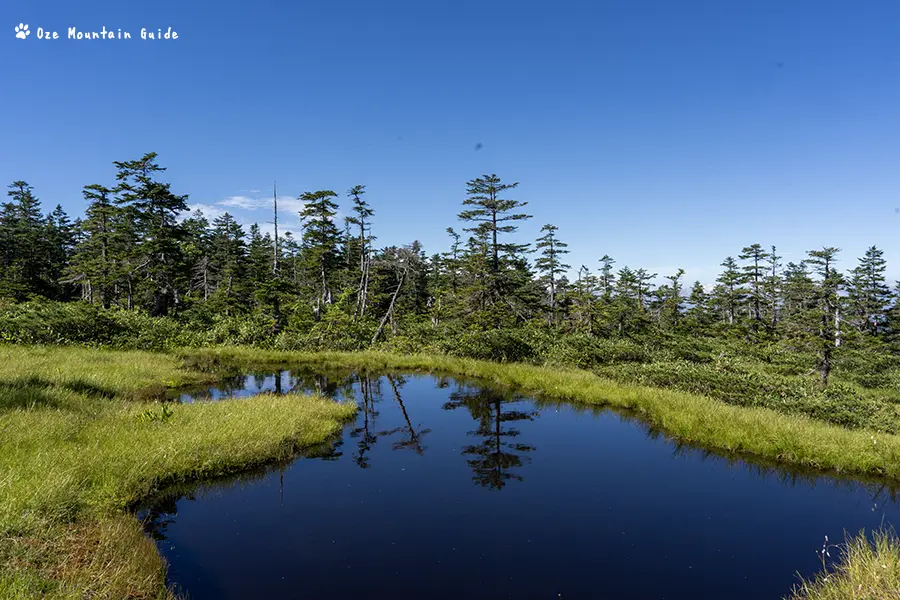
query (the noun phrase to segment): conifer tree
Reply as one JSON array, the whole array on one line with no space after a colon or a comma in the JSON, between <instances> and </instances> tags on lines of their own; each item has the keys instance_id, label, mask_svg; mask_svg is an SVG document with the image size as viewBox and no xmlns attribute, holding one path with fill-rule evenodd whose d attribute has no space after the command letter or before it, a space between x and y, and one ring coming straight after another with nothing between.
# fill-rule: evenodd
<instances>
[{"instance_id":1,"label":"conifer tree","mask_svg":"<svg viewBox=\"0 0 900 600\"><path fill-rule=\"evenodd\" d=\"M214 278L215 286L215 292L213 296L222 306L223 312L227 315L239 308L242 304L244 295L242 283L247 270L247 250L245 242L245 236L242 226L227 212L213 220L210 242L210 268ZM256 232L258 237L258 226Z\"/></svg>"},{"instance_id":2,"label":"conifer tree","mask_svg":"<svg viewBox=\"0 0 900 600\"><path fill-rule=\"evenodd\" d=\"M366 192L365 185L357 185L350 189L348 194L352 201L351 209L354 214L346 219L348 223L357 227L357 233L354 245L358 256L357 260L358 266L358 277L356 305L354 311L354 318L365 316L368 292L368 277L370 268L371 252L371 244L376 238L371 235L371 220L374 212L363 196ZM352 253L347 250L347 261L353 260Z\"/></svg>"},{"instance_id":3,"label":"conifer tree","mask_svg":"<svg viewBox=\"0 0 900 600\"><path fill-rule=\"evenodd\" d=\"M495 276L500 270L500 253L514 253L522 249L521 245L499 242L500 234L514 233L518 228L511 223L531 219L530 215L512 212L527 205L528 203L501 197L505 192L517 188L518 182L505 185L494 173L467 182L467 196L462 205L475 207L459 213L459 220L476 224L466 230L487 235L489 247L490 269Z\"/></svg>"},{"instance_id":4,"label":"conifer tree","mask_svg":"<svg viewBox=\"0 0 900 600\"><path fill-rule=\"evenodd\" d=\"M709 295L700 281L695 281L692 286L688 301L690 306L686 312L686 317L694 328L701 330L705 329L713 323L714 319L709 307L710 299Z\"/></svg>"},{"instance_id":5,"label":"conifer tree","mask_svg":"<svg viewBox=\"0 0 900 600\"><path fill-rule=\"evenodd\" d=\"M833 362L833 356L837 343L839 299L838 294L842 281L842 276L834 267L840 249L832 247L826 247L819 250L808 251L808 262L820 279L817 288L817 295L820 326L819 335L821 343L820 364L820 375L823 385L827 385Z\"/></svg>"},{"instance_id":6,"label":"conifer tree","mask_svg":"<svg viewBox=\"0 0 900 600\"><path fill-rule=\"evenodd\" d=\"M767 254L760 244L756 243L743 249L738 259L750 261L743 269L743 281L748 282L750 286L748 296L752 310L752 325L754 332L758 331L762 321L763 289L763 284L765 275L763 267Z\"/></svg>"},{"instance_id":7,"label":"conifer tree","mask_svg":"<svg viewBox=\"0 0 900 600\"><path fill-rule=\"evenodd\" d=\"M601 294L604 301L610 302L612 298L615 284L615 275L613 269L615 262L610 256L605 254L600 260L601 265L600 278Z\"/></svg>"},{"instance_id":8,"label":"conifer tree","mask_svg":"<svg viewBox=\"0 0 900 600\"><path fill-rule=\"evenodd\" d=\"M187 209L187 195L175 195L170 188L170 184L157 181L154 177L167 170L156 163L157 153L148 153L140 159L114 163L117 169L116 179L119 183L116 188L118 205L128 207L136 222L139 240L135 248L137 267L133 270L146 272L152 296L151 315L166 315L172 304L177 306L180 300L176 280L184 264L180 245L186 235L178 222L178 216Z\"/></svg>"},{"instance_id":9,"label":"conifer tree","mask_svg":"<svg viewBox=\"0 0 900 600\"><path fill-rule=\"evenodd\" d=\"M728 324L733 325L736 319L739 306L743 299L743 291L741 287L744 281L744 277L739 269L737 264L733 257L729 256L721 264L725 269L718 277L716 281L720 284L717 288L716 292L719 305L724 309Z\"/></svg>"},{"instance_id":10,"label":"conifer tree","mask_svg":"<svg viewBox=\"0 0 900 600\"><path fill-rule=\"evenodd\" d=\"M883 251L872 245L859 260L858 266L851 270L851 276L848 288L849 300L855 323L858 329L876 335L880 333L883 328L891 299L891 292L886 283L886 262L883 257Z\"/></svg>"},{"instance_id":11,"label":"conifer tree","mask_svg":"<svg viewBox=\"0 0 900 600\"><path fill-rule=\"evenodd\" d=\"M780 268L781 270L781 257L777 253L776 247L773 245L770 250L766 255L766 273L763 285L763 293L766 299L768 314L767 322L770 329L774 330L778 323L779 316L778 315L782 282Z\"/></svg>"},{"instance_id":12,"label":"conifer tree","mask_svg":"<svg viewBox=\"0 0 900 600\"><path fill-rule=\"evenodd\" d=\"M9 185L7 195L11 200L4 204L0 213L0 239L3 243L3 278L5 282L3 293L18 300L23 300L32 295L51 297L53 284L47 270L48 249L45 234L45 222L40 209L40 202L33 193L33 187L24 181L16 181Z\"/></svg>"},{"instance_id":13,"label":"conifer tree","mask_svg":"<svg viewBox=\"0 0 900 600\"><path fill-rule=\"evenodd\" d=\"M571 266L561 262L561 256L569 252L567 244L556 237L557 227L551 224L547 224L542 227L541 232L547 232L542 237L538 238L535 248L541 252L541 256L534 262L538 271L546 280L549 291L550 323L555 325L557 321L557 298L559 277Z\"/></svg>"},{"instance_id":14,"label":"conifer tree","mask_svg":"<svg viewBox=\"0 0 900 600\"><path fill-rule=\"evenodd\" d=\"M340 234L333 220L338 208L333 199L337 197L336 193L330 190L321 190L314 192L305 192L299 197L305 204L304 208L299 212L303 226L302 251L302 259L310 281L315 281L318 289L313 302L314 316L319 319L325 306L332 303L334 273L340 264L339 248Z\"/></svg>"}]
</instances>

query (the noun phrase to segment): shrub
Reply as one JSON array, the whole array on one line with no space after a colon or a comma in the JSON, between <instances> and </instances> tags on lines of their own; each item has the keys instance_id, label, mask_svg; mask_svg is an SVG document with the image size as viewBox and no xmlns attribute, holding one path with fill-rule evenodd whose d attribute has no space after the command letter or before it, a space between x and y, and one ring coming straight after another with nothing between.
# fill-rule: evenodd
<instances>
[{"instance_id":1,"label":"shrub","mask_svg":"<svg viewBox=\"0 0 900 600\"><path fill-rule=\"evenodd\" d=\"M520 330L499 329L483 331L469 332L439 341L438 348L442 351L454 356L484 360L490 360L500 362L524 362L535 358L536 354L535 348L528 341L525 334Z\"/></svg>"},{"instance_id":2,"label":"shrub","mask_svg":"<svg viewBox=\"0 0 900 600\"><path fill-rule=\"evenodd\" d=\"M645 362L651 360L651 354L646 348L630 340L617 340L597 338L586 334L570 334L559 339L549 350L546 357L549 364L589 369L596 366L626 363Z\"/></svg>"},{"instance_id":3,"label":"shrub","mask_svg":"<svg viewBox=\"0 0 900 600\"><path fill-rule=\"evenodd\" d=\"M65 344L110 345L123 333L123 327L113 317L113 313L101 309L93 305L78 302L68 303L35 301L19 304L5 304L0 307L0 340L9 343L36 344Z\"/></svg>"}]
</instances>

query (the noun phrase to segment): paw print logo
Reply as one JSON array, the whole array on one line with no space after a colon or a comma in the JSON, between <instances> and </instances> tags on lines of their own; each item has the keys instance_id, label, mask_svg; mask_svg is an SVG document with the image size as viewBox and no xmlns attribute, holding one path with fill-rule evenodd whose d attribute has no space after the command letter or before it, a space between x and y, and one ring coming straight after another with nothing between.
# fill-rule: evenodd
<instances>
[{"instance_id":1,"label":"paw print logo","mask_svg":"<svg viewBox=\"0 0 900 600\"><path fill-rule=\"evenodd\" d=\"M27 24L20 23L19 25L15 27L16 37L20 39L25 39L31 33Z\"/></svg>"}]
</instances>

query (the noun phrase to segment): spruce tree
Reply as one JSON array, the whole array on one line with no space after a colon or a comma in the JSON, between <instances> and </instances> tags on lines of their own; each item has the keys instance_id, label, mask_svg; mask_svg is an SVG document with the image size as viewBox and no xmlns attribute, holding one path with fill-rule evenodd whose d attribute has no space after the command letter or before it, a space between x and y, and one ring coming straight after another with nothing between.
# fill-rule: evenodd
<instances>
[{"instance_id":1,"label":"spruce tree","mask_svg":"<svg viewBox=\"0 0 900 600\"><path fill-rule=\"evenodd\" d=\"M601 293L604 301L610 302L612 298L616 279L613 269L615 262L610 256L605 254L600 260L601 265L600 278Z\"/></svg>"},{"instance_id":2,"label":"spruce tree","mask_svg":"<svg viewBox=\"0 0 900 600\"><path fill-rule=\"evenodd\" d=\"M3 294L19 300L24 300L33 295L52 297L55 282L51 281L47 266L49 256L44 217L41 212L39 199L33 194L33 187L24 181L14 181L8 188L7 195L11 200L4 204L0 213L0 239L3 243Z\"/></svg>"},{"instance_id":3,"label":"spruce tree","mask_svg":"<svg viewBox=\"0 0 900 600\"><path fill-rule=\"evenodd\" d=\"M762 321L762 309L763 301L764 263L768 255L759 243L743 248L739 260L751 261L743 267L743 280L750 284L748 298L752 308L752 326L754 331L758 331Z\"/></svg>"},{"instance_id":4,"label":"spruce tree","mask_svg":"<svg viewBox=\"0 0 900 600\"><path fill-rule=\"evenodd\" d=\"M555 235L559 228L551 224L546 224L541 228L541 232L547 232L542 237L538 238L535 248L541 252L541 256L535 261L536 268L546 281L548 288L549 296L550 324L557 324L557 306L558 282L560 277L571 266L561 262L561 255L569 254L568 244L559 240Z\"/></svg>"},{"instance_id":5,"label":"spruce tree","mask_svg":"<svg viewBox=\"0 0 900 600\"><path fill-rule=\"evenodd\" d=\"M736 319L738 309L744 297L742 286L744 281L744 277L733 257L729 256L720 264L725 269L718 277L716 281L720 284L716 289L718 302L724 310L729 325L733 325Z\"/></svg>"},{"instance_id":6,"label":"spruce tree","mask_svg":"<svg viewBox=\"0 0 900 600\"><path fill-rule=\"evenodd\" d=\"M842 276L835 268L835 263L840 249L832 247L827 247L820 250L808 251L808 262L820 279L818 283L816 296L818 301L818 307L820 326L819 332L820 342L820 375L823 385L827 385L829 377L833 364L833 357L837 344L839 299L838 294L842 281Z\"/></svg>"},{"instance_id":7,"label":"spruce tree","mask_svg":"<svg viewBox=\"0 0 900 600\"><path fill-rule=\"evenodd\" d=\"M884 325L892 294L886 282L886 262L883 257L883 251L872 245L859 260L858 266L851 270L851 276L848 288L849 301L857 329L876 335L880 333Z\"/></svg>"},{"instance_id":8,"label":"spruce tree","mask_svg":"<svg viewBox=\"0 0 900 600\"><path fill-rule=\"evenodd\" d=\"M371 244L376 238L371 235L371 222L374 212L363 196L366 192L365 185L357 185L349 190L348 195L352 200L351 209L353 213L347 220L348 224L356 226L357 235L354 241L355 253L359 256L355 259L358 266L358 281L356 295L356 305L354 311L354 318L364 316L367 306L369 265L371 250ZM353 254L347 251L347 261L353 260Z\"/></svg>"},{"instance_id":9,"label":"spruce tree","mask_svg":"<svg viewBox=\"0 0 900 600\"><path fill-rule=\"evenodd\" d=\"M47 254L45 267L48 281L48 289L52 291L50 297L57 300L70 300L71 285L63 283L75 245L76 233L75 227L61 205L57 205L51 213L47 216L44 234L45 248Z\"/></svg>"},{"instance_id":10,"label":"spruce tree","mask_svg":"<svg viewBox=\"0 0 900 600\"><path fill-rule=\"evenodd\" d=\"M304 207L300 212L301 221L303 226L302 249L302 259L310 281L315 281L318 289L313 302L313 308L316 319L320 318L324 307L332 302L334 273L340 264L338 247L340 240L340 233L333 220L338 208L333 199L337 197L336 193L330 190L321 190L314 192L304 192L299 199L305 203Z\"/></svg>"},{"instance_id":11,"label":"spruce tree","mask_svg":"<svg viewBox=\"0 0 900 600\"><path fill-rule=\"evenodd\" d=\"M178 221L178 216L187 210L187 195L175 195L170 188L170 184L157 181L154 177L167 170L156 163L157 153L148 153L140 159L114 163L117 169L116 179L119 183L116 188L118 205L128 208L135 219L140 241L134 249L136 254L136 270L143 270L148 276L152 298L151 315L166 315L173 304L179 305L179 291L176 285L179 274L185 267L180 245L184 239L184 231Z\"/></svg>"},{"instance_id":12,"label":"spruce tree","mask_svg":"<svg viewBox=\"0 0 900 600\"><path fill-rule=\"evenodd\" d=\"M504 243L499 240L501 235L515 232L517 227L514 222L530 219L530 214L512 212L527 205L525 202L501 197L505 192L517 188L518 182L505 184L494 173L467 182L467 196L462 205L475 207L459 213L459 220L476 224L465 231L486 235L488 243L490 271L496 277L500 270L500 258L502 253L513 254L522 250L523 246L512 243Z\"/></svg>"},{"instance_id":13,"label":"spruce tree","mask_svg":"<svg viewBox=\"0 0 900 600\"><path fill-rule=\"evenodd\" d=\"M214 278L215 290L213 296L221 306L226 315L236 311L243 305L245 294L243 283L247 272L247 251L243 227L227 212L213 220L210 241L210 269ZM257 226L255 235L259 235Z\"/></svg>"}]
</instances>

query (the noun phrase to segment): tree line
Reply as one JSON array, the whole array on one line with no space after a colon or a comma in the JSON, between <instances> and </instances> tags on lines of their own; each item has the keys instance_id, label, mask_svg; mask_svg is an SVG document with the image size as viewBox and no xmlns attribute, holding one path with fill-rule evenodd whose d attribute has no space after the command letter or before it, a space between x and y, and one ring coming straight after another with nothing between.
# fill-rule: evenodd
<instances>
[{"instance_id":1,"label":"tree line","mask_svg":"<svg viewBox=\"0 0 900 600\"><path fill-rule=\"evenodd\" d=\"M277 194L273 194L274 233L262 233L258 223L245 230L228 212L210 221L198 210L185 219L188 197L172 191L154 152L135 160L115 162L114 182L84 186L85 214L73 221L59 205L45 215L31 185L24 181L13 181L0 211L0 297L14 301L38 299L88 302L107 308L145 311L151 315L187 318L197 314L238 315L255 312L270 315L274 334L287 326L302 330L326 319L336 320L373 342L413 326L477 330L514 328L529 324L600 337L634 337L661 332L697 335L737 334L751 341L787 339L814 346L820 356L820 376L827 382L835 350L842 345L893 340L900 327L898 293L887 284L884 252L873 245L845 272L838 267L840 250L832 246L808 251L805 260L784 263L775 246L750 245L721 262L721 272L710 290L697 281L687 288L683 270L664 275L664 284L653 284L659 274L617 263L604 254L594 268L582 264L570 280L569 250L555 225L546 223L533 243L515 241L519 224L534 217L525 212L527 203L513 198L518 184L505 182L492 173L467 181L456 228L447 227L448 249L428 256L418 240L404 246L376 247L373 227L376 211L367 201L365 185L354 186L345 195L349 216L337 222L339 194L329 189L301 193L302 235L278 234Z\"/></svg>"}]
</instances>

